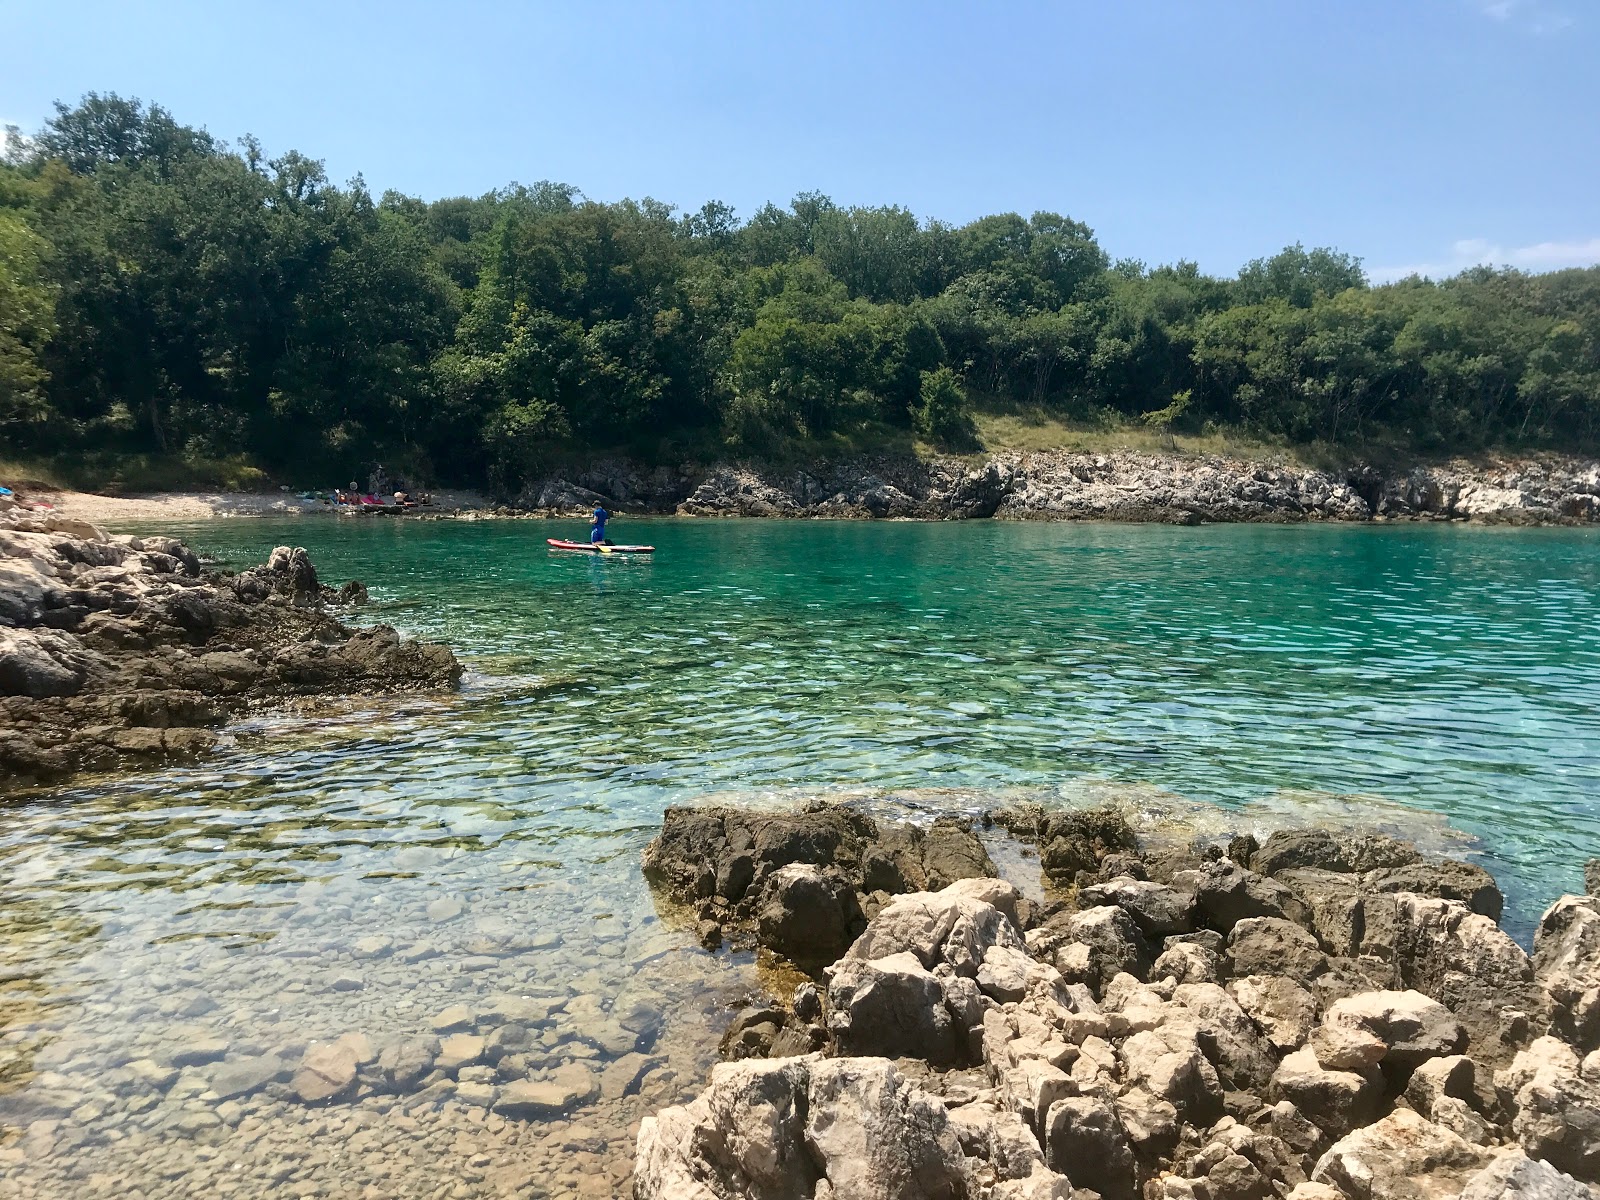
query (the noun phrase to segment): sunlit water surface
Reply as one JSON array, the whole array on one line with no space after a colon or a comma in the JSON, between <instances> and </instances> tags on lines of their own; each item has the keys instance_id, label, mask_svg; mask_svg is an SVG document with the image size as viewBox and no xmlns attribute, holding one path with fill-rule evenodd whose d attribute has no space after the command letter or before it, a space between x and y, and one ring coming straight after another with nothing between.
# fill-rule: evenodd
<instances>
[{"instance_id":1,"label":"sunlit water surface","mask_svg":"<svg viewBox=\"0 0 1600 1200\"><path fill-rule=\"evenodd\" d=\"M1374 823L1477 854L1508 892L1508 926L1525 939L1542 904L1577 885L1583 859L1600 851L1600 540L1594 531L1457 528L622 521L613 535L659 546L654 561L550 554L543 538L580 530L564 523L221 520L175 531L231 567L258 561L277 543L306 545L325 581L366 580L376 602L359 616L452 644L469 669L459 697L320 702L239 727L232 746L200 765L29 796L9 804L0 823L0 1114L0 1178L24 1196L78 1195L91 1185L131 1195L609 1195L624 1187L632 1126L643 1112L696 1090L729 1007L756 982L748 959L702 952L653 906L636 864L666 805L718 796L770 801L821 793L864 795L886 812L975 811L1017 797L1067 803L1109 796L1209 831L1310 819ZM490 1011L508 995L548 1006L527 1058L535 1080L575 1060L597 1074L624 1058L601 1099L565 1119L507 1122L461 1099L414 1107L383 1093L308 1110L271 1089L229 1100L210 1090L220 1064L348 1033L424 1033L450 1004Z\"/></svg>"}]
</instances>

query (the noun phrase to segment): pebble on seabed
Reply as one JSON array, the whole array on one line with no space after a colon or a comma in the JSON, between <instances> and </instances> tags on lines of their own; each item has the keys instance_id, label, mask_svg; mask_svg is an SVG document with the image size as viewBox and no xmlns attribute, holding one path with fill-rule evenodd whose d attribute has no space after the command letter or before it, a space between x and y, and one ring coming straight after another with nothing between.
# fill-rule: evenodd
<instances>
[{"instance_id":1,"label":"pebble on seabed","mask_svg":"<svg viewBox=\"0 0 1600 1200\"><path fill-rule=\"evenodd\" d=\"M608 896L605 924L622 935L597 945L585 929L599 916L579 886L566 882L568 912L553 931L547 889L534 922L512 902L490 916L475 901L441 922L436 892L393 906L383 930L348 942L328 940L324 917L310 907L287 922L268 953L220 954L203 942L161 943L135 920L116 944L123 963L111 984L103 962L68 960L58 975L100 982L99 992L66 983L51 1004L11 1023L0 1039L0 1061L24 1054L36 1072L24 1087L0 1098L0 1192L25 1200L104 1194L120 1197L211 1196L525 1198L627 1194L639 1119L658 1108L688 1099L713 1060L724 1002L752 983L748 964L687 951L689 938L662 928L646 898L626 913ZM414 1080L406 1088L385 1083L385 1068Z\"/></svg>"}]
</instances>

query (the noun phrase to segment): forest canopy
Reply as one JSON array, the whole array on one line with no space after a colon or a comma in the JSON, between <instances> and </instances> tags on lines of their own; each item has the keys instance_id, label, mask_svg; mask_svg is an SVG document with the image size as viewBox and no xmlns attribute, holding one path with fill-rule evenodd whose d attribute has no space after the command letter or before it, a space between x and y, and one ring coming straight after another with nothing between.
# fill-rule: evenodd
<instances>
[{"instance_id":1,"label":"forest canopy","mask_svg":"<svg viewBox=\"0 0 1600 1200\"><path fill-rule=\"evenodd\" d=\"M290 478L338 477L378 459L426 480L516 485L554 451L623 449L657 459L702 448L761 455L795 442L875 428L903 429L956 450L971 446L973 404L1027 404L1069 419L1231 427L1283 442L1349 444L1381 437L1426 451L1593 447L1600 432L1600 267L1539 274L1476 267L1452 278L1370 285L1357 258L1295 245L1220 279L1187 262L1154 267L1109 259L1086 224L1052 212L992 215L957 227L897 207L847 208L812 192L741 218L720 202L687 213L653 200L596 203L569 185L542 183L432 202L330 182L319 162L292 151L271 158L251 137L231 145L138 101L91 93L27 139L13 131L0 172L0 445L38 457L110 452L196 458L242 455Z\"/></svg>"}]
</instances>

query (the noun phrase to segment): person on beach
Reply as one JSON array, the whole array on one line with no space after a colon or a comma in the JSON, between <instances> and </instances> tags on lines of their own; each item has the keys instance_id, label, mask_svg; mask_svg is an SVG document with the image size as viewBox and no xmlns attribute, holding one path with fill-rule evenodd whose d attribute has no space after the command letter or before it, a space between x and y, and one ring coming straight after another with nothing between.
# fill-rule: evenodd
<instances>
[{"instance_id":1,"label":"person on beach","mask_svg":"<svg viewBox=\"0 0 1600 1200\"><path fill-rule=\"evenodd\" d=\"M596 545L608 544L605 535L605 528L610 515L603 507L597 505L591 517L591 544Z\"/></svg>"}]
</instances>

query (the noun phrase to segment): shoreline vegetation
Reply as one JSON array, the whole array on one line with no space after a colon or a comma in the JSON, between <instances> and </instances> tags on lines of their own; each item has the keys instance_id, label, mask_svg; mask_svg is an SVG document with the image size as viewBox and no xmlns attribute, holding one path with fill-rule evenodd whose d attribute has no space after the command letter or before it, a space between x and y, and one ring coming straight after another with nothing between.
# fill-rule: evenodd
<instances>
[{"instance_id":1,"label":"shoreline vegetation","mask_svg":"<svg viewBox=\"0 0 1600 1200\"><path fill-rule=\"evenodd\" d=\"M511 185L482 196L430 200L329 182L319 162L293 150L272 156L250 136L232 144L141 101L90 93L29 136L9 135L0 169L0 437L14 461L89 491L334 486L383 468L422 491L471 486L511 500L576 460L627 459L649 469L724 462L840 462L847 458L1074 450L1105 453L1190 447L1243 459L1414 465L1476 455L1593 454L1600 443L1600 267L1538 274L1487 268L1373 286L1354 256L1294 245L1220 278L1187 261L1160 266L1111 258L1085 223L1054 212L994 214L957 226L895 207L842 207L816 192L742 216L716 201L689 212L652 199L595 202L568 184Z\"/></svg>"}]
</instances>

